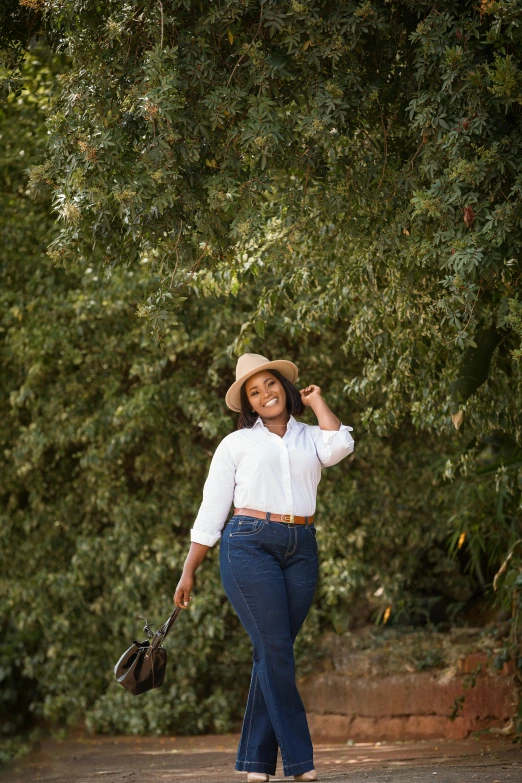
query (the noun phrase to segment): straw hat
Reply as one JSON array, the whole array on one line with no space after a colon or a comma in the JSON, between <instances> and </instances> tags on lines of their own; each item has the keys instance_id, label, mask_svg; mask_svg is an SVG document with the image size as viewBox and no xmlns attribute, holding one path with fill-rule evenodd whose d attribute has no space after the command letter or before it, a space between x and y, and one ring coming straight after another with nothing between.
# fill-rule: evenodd
<instances>
[{"instance_id":1,"label":"straw hat","mask_svg":"<svg viewBox=\"0 0 522 783\"><path fill-rule=\"evenodd\" d=\"M293 383L297 380L298 374L298 368L294 363L288 360L280 360L270 361L264 356L254 353L245 353L239 357L236 367L236 381L231 385L226 394L225 400L228 407L238 413L241 409L241 405L240 390L243 383L251 376L261 370L268 370L273 369L277 370L286 378Z\"/></svg>"}]
</instances>

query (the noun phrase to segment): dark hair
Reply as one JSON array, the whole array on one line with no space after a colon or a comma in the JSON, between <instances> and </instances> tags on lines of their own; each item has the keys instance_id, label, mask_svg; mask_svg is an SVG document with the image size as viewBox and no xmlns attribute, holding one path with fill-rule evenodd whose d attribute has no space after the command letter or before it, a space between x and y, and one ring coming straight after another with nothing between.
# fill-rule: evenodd
<instances>
[{"instance_id":1,"label":"dark hair","mask_svg":"<svg viewBox=\"0 0 522 783\"><path fill-rule=\"evenodd\" d=\"M305 407L301 399L299 391L293 383L286 378L277 370L271 368L267 371L280 381L285 391L286 397L286 407L289 415L299 415L303 413ZM237 429L248 428L252 428L259 414L252 413L251 405L248 399L245 386L246 380L242 385L240 390L241 410L239 416Z\"/></svg>"}]
</instances>

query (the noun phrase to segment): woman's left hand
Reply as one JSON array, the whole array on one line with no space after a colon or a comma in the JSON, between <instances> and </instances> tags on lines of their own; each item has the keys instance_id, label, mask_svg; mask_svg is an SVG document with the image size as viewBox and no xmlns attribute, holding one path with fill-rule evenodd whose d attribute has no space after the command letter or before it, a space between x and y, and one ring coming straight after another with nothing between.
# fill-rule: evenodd
<instances>
[{"instance_id":1,"label":"woman's left hand","mask_svg":"<svg viewBox=\"0 0 522 783\"><path fill-rule=\"evenodd\" d=\"M322 398L322 393L320 387L316 385L312 384L301 390L299 390L302 402L306 406L313 406L313 404L317 399Z\"/></svg>"}]
</instances>

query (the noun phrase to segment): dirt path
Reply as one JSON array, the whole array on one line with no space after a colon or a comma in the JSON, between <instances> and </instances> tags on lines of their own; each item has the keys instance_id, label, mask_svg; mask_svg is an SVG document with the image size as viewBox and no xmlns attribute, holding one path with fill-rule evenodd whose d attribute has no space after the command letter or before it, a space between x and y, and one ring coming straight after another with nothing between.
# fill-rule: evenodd
<instances>
[{"instance_id":1,"label":"dirt path","mask_svg":"<svg viewBox=\"0 0 522 783\"><path fill-rule=\"evenodd\" d=\"M246 774L234 771L234 763L239 736L229 734L198 737L147 738L143 737L85 738L62 741L48 741L22 764L0 774L0 783L92 783L106 780L110 783L184 783L238 783L246 780ZM431 741L401 743L342 745L315 745L315 760L320 779L351 783L519 783L522 779L522 748L507 740L488 737L457 742ZM280 764L274 779L292 781L292 777L284 778Z\"/></svg>"}]
</instances>

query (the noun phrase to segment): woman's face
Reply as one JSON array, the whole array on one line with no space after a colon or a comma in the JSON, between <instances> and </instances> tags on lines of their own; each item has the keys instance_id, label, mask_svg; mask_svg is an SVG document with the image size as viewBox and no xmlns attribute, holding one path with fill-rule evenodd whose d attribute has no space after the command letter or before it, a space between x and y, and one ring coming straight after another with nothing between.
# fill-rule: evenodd
<instances>
[{"instance_id":1,"label":"woman's face","mask_svg":"<svg viewBox=\"0 0 522 783\"><path fill-rule=\"evenodd\" d=\"M250 377L245 383L245 388L248 401L254 411L263 418L274 418L286 411L286 394L282 385L278 379L268 371L261 370Z\"/></svg>"}]
</instances>

